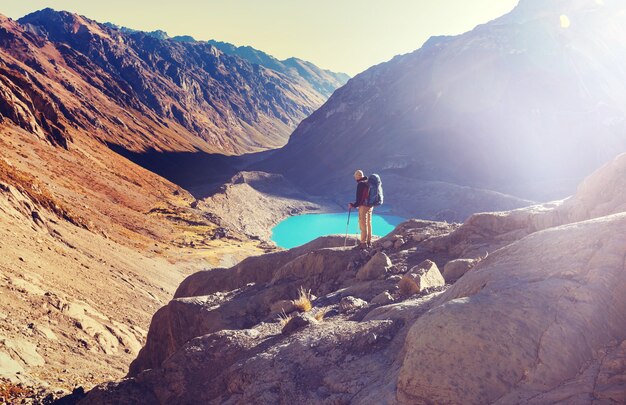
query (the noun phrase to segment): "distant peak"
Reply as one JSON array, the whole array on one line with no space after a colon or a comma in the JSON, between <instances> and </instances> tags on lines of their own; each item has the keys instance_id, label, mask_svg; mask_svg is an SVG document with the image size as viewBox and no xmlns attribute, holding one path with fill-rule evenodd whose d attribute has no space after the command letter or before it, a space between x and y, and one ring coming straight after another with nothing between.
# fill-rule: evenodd
<instances>
[{"instance_id":1,"label":"distant peak","mask_svg":"<svg viewBox=\"0 0 626 405\"><path fill-rule=\"evenodd\" d=\"M52 8L48 7L46 8L30 13L20 19L36 19L43 18L60 17L65 19L69 18L74 19L78 19L79 17L78 15L67 11L58 11Z\"/></svg>"},{"instance_id":2,"label":"distant peak","mask_svg":"<svg viewBox=\"0 0 626 405\"><path fill-rule=\"evenodd\" d=\"M613 3L611 0L553 0L549 1L543 0L521 0L512 12L517 14L521 13L528 17L535 16L539 16L543 14L564 13L576 10L592 9L601 7Z\"/></svg>"},{"instance_id":3,"label":"distant peak","mask_svg":"<svg viewBox=\"0 0 626 405\"><path fill-rule=\"evenodd\" d=\"M163 30L153 30L155 31L147 32L147 35L151 36L155 38L163 40L168 39L170 38L167 32Z\"/></svg>"},{"instance_id":4,"label":"distant peak","mask_svg":"<svg viewBox=\"0 0 626 405\"><path fill-rule=\"evenodd\" d=\"M68 35L73 36L94 36L104 38L108 38L110 34L109 28L105 25L80 15L66 11L57 11L51 8L45 8L45 9L33 12L19 19L17 22L24 27L28 27L29 31L48 38L54 41L67 41Z\"/></svg>"},{"instance_id":5,"label":"distant peak","mask_svg":"<svg viewBox=\"0 0 626 405\"><path fill-rule=\"evenodd\" d=\"M173 40L179 42L198 42L193 36L187 35L178 35L180 36L175 36L171 38Z\"/></svg>"},{"instance_id":6,"label":"distant peak","mask_svg":"<svg viewBox=\"0 0 626 405\"><path fill-rule=\"evenodd\" d=\"M66 11L58 11L48 7L48 8L33 12L19 19L18 22L23 23L40 23L44 25L47 23L58 23L88 25L100 25L95 21L89 19L89 18L73 13Z\"/></svg>"}]
</instances>

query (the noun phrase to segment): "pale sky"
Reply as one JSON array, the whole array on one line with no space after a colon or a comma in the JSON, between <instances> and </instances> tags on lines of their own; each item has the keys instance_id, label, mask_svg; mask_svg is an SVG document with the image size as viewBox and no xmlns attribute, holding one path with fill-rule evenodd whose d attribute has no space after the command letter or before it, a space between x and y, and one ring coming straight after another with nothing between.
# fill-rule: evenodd
<instances>
[{"instance_id":1,"label":"pale sky","mask_svg":"<svg viewBox=\"0 0 626 405\"><path fill-rule=\"evenodd\" d=\"M510 11L519 0L175 0L3 0L0 4L0 13L15 19L34 11L47 7L78 13L100 22L109 22L145 31L164 29L170 36L190 35L199 40L215 39L240 45L249 45L282 59L294 56L310 61L323 68L345 72L353 76L373 65L389 60L394 56L418 49L430 36L460 34Z\"/></svg>"}]
</instances>

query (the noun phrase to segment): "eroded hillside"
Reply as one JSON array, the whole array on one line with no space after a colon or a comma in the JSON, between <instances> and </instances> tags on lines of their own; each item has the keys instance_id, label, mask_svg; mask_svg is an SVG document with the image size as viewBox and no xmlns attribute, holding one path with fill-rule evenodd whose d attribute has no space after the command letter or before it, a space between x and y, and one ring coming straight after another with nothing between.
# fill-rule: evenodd
<instances>
[{"instance_id":1,"label":"eroded hillside","mask_svg":"<svg viewBox=\"0 0 626 405\"><path fill-rule=\"evenodd\" d=\"M51 388L70 389L76 384L88 386L115 376L122 376L144 341L151 316L155 309L167 302L183 277L196 269L231 264L252 253L264 251L259 241L251 241L247 235L222 227L215 218L192 206L195 201L187 192L115 154L102 144L77 137L70 151L40 141L25 130L4 125L0 146L0 264L2 297L0 301L2 348L2 377L34 385L49 384Z\"/></svg>"}]
</instances>

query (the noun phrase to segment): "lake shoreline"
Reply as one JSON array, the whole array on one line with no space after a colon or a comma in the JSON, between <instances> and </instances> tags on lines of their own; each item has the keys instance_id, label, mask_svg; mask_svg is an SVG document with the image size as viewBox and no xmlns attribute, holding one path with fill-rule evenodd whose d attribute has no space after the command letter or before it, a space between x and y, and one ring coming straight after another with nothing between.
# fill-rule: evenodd
<instances>
[{"instance_id":1,"label":"lake shoreline","mask_svg":"<svg viewBox=\"0 0 626 405\"><path fill-rule=\"evenodd\" d=\"M360 231L358 225L358 214L356 210L350 216L348 221L348 211L340 212L324 212L306 213L290 216L282 220L272 228L271 237L271 241L281 248L288 249L302 245L322 236L342 234L346 234L346 228L348 228L348 235L358 235ZM374 213L372 223L373 235L377 237L383 237L393 230L399 224L405 221L406 218L385 213L378 214Z\"/></svg>"}]
</instances>

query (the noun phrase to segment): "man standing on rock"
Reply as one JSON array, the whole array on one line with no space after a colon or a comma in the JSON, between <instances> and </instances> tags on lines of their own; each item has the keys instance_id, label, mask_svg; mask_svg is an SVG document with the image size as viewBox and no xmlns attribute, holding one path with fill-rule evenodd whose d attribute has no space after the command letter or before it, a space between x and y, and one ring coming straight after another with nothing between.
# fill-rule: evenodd
<instances>
[{"instance_id":1,"label":"man standing on rock","mask_svg":"<svg viewBox=\"0 0 626 405\"><path fill-rule=\"evenodd\" d=\"M359 226L361 231L361 235L359 248L363 249L371 246L372 234L372 218L373 206L368 206L369 188L368 179L361 170L357 170L354 174L354 177L357 182L356 201L349 204L349 208L358 208L359 218Z\"/></svg>"}]
</instances>

